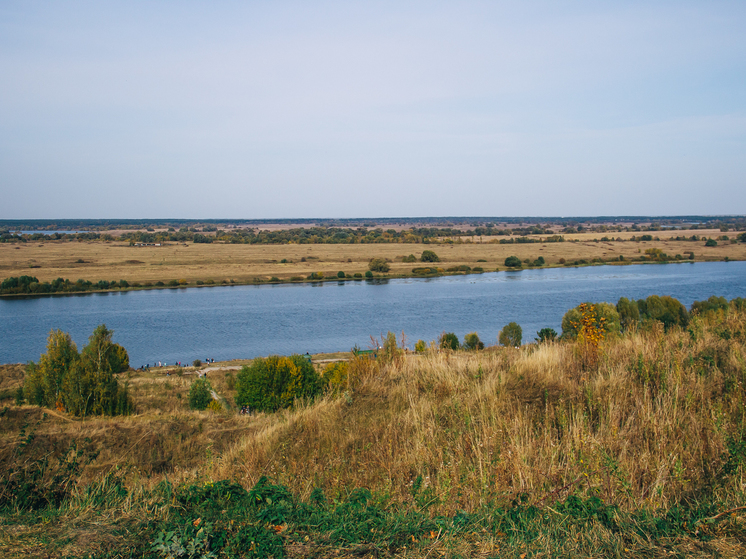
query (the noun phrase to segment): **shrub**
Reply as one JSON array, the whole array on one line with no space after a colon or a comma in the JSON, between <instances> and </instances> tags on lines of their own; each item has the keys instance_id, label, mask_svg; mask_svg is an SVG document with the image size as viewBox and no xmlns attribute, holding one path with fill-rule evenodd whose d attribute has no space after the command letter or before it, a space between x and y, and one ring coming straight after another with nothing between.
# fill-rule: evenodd
<instances>
[{"instance_id":1,"label":"shrub","mask_svg":"<svg viewBox=\"0 0 746 559\"><path fill-rule=\"evenodd\" d=\"M344 279L346 276L344 271L339 271L337 274L337 278Z\"/></svg>"},{"instance_id":2,"label":"shrub","mask_svg":"<svg viewBox=\"0 0 746 559\"><path fill-rule=\"evenodd\" d=\"M505 259L505 266L508 267L514 268L518 268L522 267L522 263L520 259L518 257L514 256L510 256Z\"/></svg>"},{"instance_id":3,"label":"shrub","mask_svg":"<svg viewBox=\"0 0 746 559\"><path fill-rule=\"evenodd\" d=\"M422 262L439 262L440 260L437 254L430 250L424 250L421 255L420 260Z\"/></svg>"},{"instance_id":4,"label":"shrub","mask_svg":"<svg viewBox=\"0 0 746 559\"><path fill-rule=\"evenodd\" d=\"M390 267L386 260L381 258L373 258L369 263L369 271L374 272L385 273L389 271Z\"/></svg>"},{"instance_id":5,"label":"shrub","mask_svg":"<svg viewBox=\"0 0 746 559\"><path fill-rule=\"evenodd\" d=\"M689 320L689 315L684 305L674 298L669 296L662 296L652 295L644 300L638 300L637 304L640 314L641 320L650 321L657 321L662 323L666 332L673 326L687 327Z\"/></svg>"},{"instance_id":6,"label":"shrub","mask_svg":"<svg viewBox=\"0 0 746 559\"><path fill-rule=\"evenodd\" d=\"M723 297L718 297L713 295L705 301L696 301L692 304L691 309L692 314L696 314L703 315L720 310L727 310L730 306L727 300Z\"/></svg>"},{"instance_id":7,"label":"shrub","mask_svg":"<svg viewBox=\"0 0 746 559\"><path fill-rule=\"evenodd\" d=\"M615 306L605 302L595 304L587 302L567 311L563 317L562 322L562 338L567 339L574 340L577 336L582 323L581 305L592 307L594 312L599 320L602 319L605 325L605 332L610 335L616 335L620 330L620 318Z\"/></svg>"},{"instance_id":8,"label":"shrub","mask_svg":"<svg viewBox=\"0 0 746 559\"><path fill-rule=\"evenodd\" d=\"M373 278L373 274L372 271L369 270L365 272L365 277L368 278Z\"/></svg>"},{"instance_id":9,"label":"shrub","mask_svg":"<svg viewBox=\"0 0 746 559\"><path fill-rule=\"evenodd\" d=\"M349 366L347 362L341 361L339 362L329 363L324 370L321 377L324 384L326 386L332 391L338 391L346 386Z\"/></svg>"},{"instance_id":10,"label":"shrub","mask_svg":"<svg viewBox=\"0 0 746 559\"><path fill-rule=\"evenodd\" d=\"M354 276L354 278L361 278L363 277L361 273L355 273Z\"/></svg>"},{"instance_id":11,"label":"shrub","mask_svg":"<svg viewBox=\"0 0 746 559\"><path fill-rule=\"evenodd\" d=\"M537 341L540 343L548 342L556 340L557 336L557 332L554 329L546 327L548 328L543 328L537 332Z\"/></svg>"},{"instance_id":12,"label":"shrub","mask_svg":"<svg viewBox=\"0 0 746 559\"><path fill-rule=\"evenodd\" d=\"M199 378L193 382L190 388L188 398L190 408L194 410L205 410L213 399L211 392L212 388L208 380L204 378Z\"/></svg>"},{"instance_id":13,"label":"shrub","mask_svg":"<svg viewBox=\"0 0 746 559\"><path fill-rule=\"evenodd\" d=\"M442 333L439 339L439 347L443 349L458 350L460 347L460 343L457 336L453 333Z\"/></svg>"},{"instance_id":14,"label":"shrub","mask_svg":"<svg viewBox=\"0 0 746 559\"><path fill-rule=\"evenodd\" d=\"M322 385L321 379L310 362L305 357L298 355L293 355L289 357L275 355L264 359L258 358L249 366L244 366L238 374L236 384L236 404L240 406L247 405L251 408L260 411L272 412L282 408L290 407L296 398L312 398L319 393Z\"/></svg>"},{"instance_id":15,"label":"shrub","mask_svg":"<svg viewBox=\"0 0 746 559\"><path fill-rule=\"evenodd\" d=\"M199 367L203 364L202 363L200 359L195 359L193 362L193 366L195 367Z\"/></svg>"},{"instance_id":16,"label":"shrub","mask_svg":"<svg viewBox=\"0 0 746 559\"><path fill-rule=\"evenodd\" d=\"M324 274L321 272L312 272L307 278L307 279L312 280L321 280L324 278Z\"/></svg>"},{"instance_id":17,"label":"shrub","mask_svg":"<svg viewBox=\"0 0 746 559\"><path fill-rule=\"evenodd\" d=\"M708 239L705 244L706 247L713 247L717 246L717 241L713 239Z\"/></svg>"},{"instance_id":18,"label":"shrub","mask_svg":"<svg viewBox=\"0 0 746 559\"><path fill-rule=\"evenodd\" d=\"M640 317L639 309L635 301L631 301L624 297L619 299L616 308L619 317L620 327L621 331L628 331L636 326L639 321Z\"/></svg>"},{"instance_id":19,"label":"shrub","mask_svg":"<svg viewBox=\"0 0 746 559\"><path fill-rule=\"evenodd\" d=\"M515 322L509 322L500 332L498 338L499 343L504 346L510 346L517 347L521 345L522 339L522 328Z\"/></svg>"},{"instance_id":20,"label":"shrub","mask_svg":"<svg viewBox=\"0 0 746 559\"><path fill-rule=\"evenodd\" d=\"M479 350L484 349L484 343L480 339L476 332L472 332L465 335L463 347L467 349L472 350Z\"/></svg>"},{"instance_id":21,"label":"shrub","mask_svg":"<svg viewBox=\"0 0 746 559\"><path fill-rule=\"evenodd\" d=\"M416 257L412 254L409 255L402 258L402 262L408 263L415 262L417 261Z\"/></svg>"},{"instance_id":22,"label":"shrub","mask_svg":"<svg viewBox=\"0 0 746 559\"><path fill-rule=\"evenodd\" d=\"M422 340L418 340L415 344L415 352L419 353L423 353L427 350L427 346L425 342Z\"/></svg>"}]
</instances>

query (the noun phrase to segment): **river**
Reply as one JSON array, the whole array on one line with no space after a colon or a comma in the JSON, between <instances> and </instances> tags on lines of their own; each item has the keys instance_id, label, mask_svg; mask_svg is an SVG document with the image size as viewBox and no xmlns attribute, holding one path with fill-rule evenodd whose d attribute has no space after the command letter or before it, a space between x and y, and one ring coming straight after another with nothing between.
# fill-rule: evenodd
<instances>
[{"instance_id":1,"label":"river","mask_svg":"<svg viewBox=\"0 0 746 559\"><path fill-rule=\"evenodd\" d=\"M151 290L19 299L0 299L0 363L36 361L45 350L46 340L51 328L69 332L81 350L95 327L103 322L114 331L114 341L128 349L131 366L211 358L218 360L292 353L346 351L356 345L364 350L371 345L371 339L393 330L399 337L403 331L411 348L418 339L434 340L443 332L455 332L462 341L465 334L475 330L486 345L494 344L501 327L514 320L522 326L524 343L533 340L539 328L552 327L559 333L562 316L569 309L584 301L616 303L621 296L638 299L652 294L671 295L689 307L693 301L716 295L728 298L746 297L746 261L540 269L420 279L405 279Z\"/></svg>"}]
</instances>

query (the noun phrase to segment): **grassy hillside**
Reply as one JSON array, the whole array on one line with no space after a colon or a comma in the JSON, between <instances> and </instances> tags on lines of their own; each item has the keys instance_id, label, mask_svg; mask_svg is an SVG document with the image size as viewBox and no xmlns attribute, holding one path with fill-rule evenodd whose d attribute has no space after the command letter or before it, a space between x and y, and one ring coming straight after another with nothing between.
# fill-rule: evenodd
<instances>
[{"instance_id":1,"label":"grassy hillside","mask_svg":"<svg viewBox=\"0 0 746 559\"><path fill-rule=\"evenodd\" d=\"M399 557L746 556L744 469L746 462L746 313L731 311L693 318L687 330L653 328L602 341L597 354L579 342L496 348L475 352L439 352L351 362L348 383L340 392L277 414L237 415L235 411L191 412L186 403L192 375L132 374L129 383L139 411L132 417L74 420L53 410L14 406L6 397L0 419L0 549L5 557L94 556L210 557L393 556ZM230 404L233 371L210 371L209 377L217 392ZM2 386L13 387L12 372L6 369Z\"/></svg>"}]
</instances>

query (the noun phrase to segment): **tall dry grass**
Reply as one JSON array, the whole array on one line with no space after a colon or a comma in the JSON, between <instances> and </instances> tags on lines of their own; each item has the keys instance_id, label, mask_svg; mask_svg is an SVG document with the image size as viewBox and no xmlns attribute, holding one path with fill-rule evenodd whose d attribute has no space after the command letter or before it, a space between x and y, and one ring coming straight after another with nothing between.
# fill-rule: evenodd
<instances>
[{"instance_id":1,"label":"tall dry grass","mask_svg":"<svg viewBox=\"0 0 746 559\"><path fill-rule=\"evenodd\" d=\"M486 502L509 501L522 493L534 503L546 503L581 490L627 509L667 507L708 488L718 478L729 455L726 449L728 440L739 440L744 430L744 348L746 315L734 312L705 319L695 318L687 331L664 332L659 327L604 341L597 368L588 371L573 344L555 344L469 353L431 353L385 364L360 359L352 364L348 390L340 396L273 416L262 416L263 427L246 436L218 460L209 475L215 478L235 478L250 484L265 474L303 494L318 486L335 493L363 486L394 500L407 500L416 483L437 512L474 511Z\"/></svg>"}]
</instances>

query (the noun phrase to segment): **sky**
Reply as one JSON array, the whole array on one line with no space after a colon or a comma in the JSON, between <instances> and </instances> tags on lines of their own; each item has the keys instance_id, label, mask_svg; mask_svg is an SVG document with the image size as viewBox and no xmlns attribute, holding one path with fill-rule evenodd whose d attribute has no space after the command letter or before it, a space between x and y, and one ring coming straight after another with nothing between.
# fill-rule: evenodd
<instances>
[{"instance_id":1,"label":"sky","mask_svg":"<svg viewBox=\"0 0 746 559\"><path fill-rule=\"evenodd\" d=\"M243 219L469 216L719 215L746 214L746 2L738 1L436 1L131 1L49 2L1 0L0 5L0 219L125 218Z\"/></svg>"}]
</instances>

